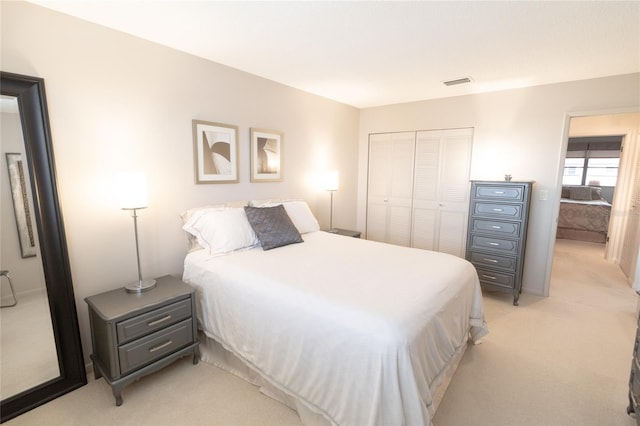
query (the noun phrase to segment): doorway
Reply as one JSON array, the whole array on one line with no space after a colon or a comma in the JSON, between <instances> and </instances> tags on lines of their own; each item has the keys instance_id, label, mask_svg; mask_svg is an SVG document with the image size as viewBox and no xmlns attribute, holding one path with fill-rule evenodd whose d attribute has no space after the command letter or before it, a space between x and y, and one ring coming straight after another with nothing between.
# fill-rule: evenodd
<instances>
[{"instance_id":1,"label":"doorway","mask_svg":"<svg viewBox=\"0 0 640 426\"><path fill-rule=\"evenodd\" d=\"M556 241L561 243L564 251L573 244L566 244L568 240L578 241L582 244L591 245L590 249L609 262L618 266L624 273L631 286L636 281L640 238L640 224L633 209L638 209L634 202L640 191L640 141L638 135L640 128L640 113L635 113L574 116L569 117L567 140L561 159L565 183L573 184L575 196L571 196L568 189L569 185L563 186L562 198L580 198L603 199L602 204L610 204L610 212L604 236L585 231L567 232L563 220L563 203L559 202L559 213L556 236L563 238L552 242L555 248ZM607 172L615 172L617 178L614 185L604 177L602 183L599 179L593 179L594 174L589 175L587 169L591 157L593 167L604 164L610 168ZM602 220L600 212L587 219L590 228ZM567 178L567 167L574 167L574 182ZM621 150L619 162L605 159L615 157L614 153L616 149ZM621 149L616 147L616 140L621 141Z\"/></svg>"}]
</instances>

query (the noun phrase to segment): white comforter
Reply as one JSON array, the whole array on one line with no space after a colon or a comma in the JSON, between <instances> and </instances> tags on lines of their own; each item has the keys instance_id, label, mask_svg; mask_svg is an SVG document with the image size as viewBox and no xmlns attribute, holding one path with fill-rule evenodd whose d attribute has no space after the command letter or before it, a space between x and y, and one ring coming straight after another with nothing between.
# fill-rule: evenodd
<instances>
[{"instance_id":1,"label":"white comforter","mask_svg":"<svg viewBox=\"0 0 640 426\"><path fill-rule=\"evenodd\" d=\"M432 391L451 358L466 342L470 334L473 341L487 333L478 278L474 267L465 260L445 254L378 243L321 232L303 234L304 242L267 251L258 248L217 257L208 256L204 250L189 254L185 261L184 279L196 288L199 300L198 317L205 332L247 363L279 389L300 400L311 410L340 425L428 425L432 414Z\"/></svg>"}]
</instances>

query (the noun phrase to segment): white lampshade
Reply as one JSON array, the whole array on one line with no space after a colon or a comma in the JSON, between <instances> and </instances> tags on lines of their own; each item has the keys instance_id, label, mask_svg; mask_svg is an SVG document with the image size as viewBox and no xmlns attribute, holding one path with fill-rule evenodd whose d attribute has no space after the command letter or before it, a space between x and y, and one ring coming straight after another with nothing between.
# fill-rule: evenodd
<instances>
[{"instance_id":1,"label":"white lampshade","mask_svg":"<svg viewBox=\"0 0 640 426\"><path fill-rule=\"evenodd\" d=\"M323 185L325 190L330 191L337 191L339 188L339 174L337 170L332 170L325 173Z\"/></svg>"},{"instance_id":2,"label":"white lampshade","mask_svg":"<svg viewBox=\"0 0 640 426\"><path fill-rule=\"evenodd\" d=\"M120 203L120 207L123 209L139 209L146 208L148 203L146 178L143 172L125 172L117 174L117 187Z\"/></svg>"}]
</instances>

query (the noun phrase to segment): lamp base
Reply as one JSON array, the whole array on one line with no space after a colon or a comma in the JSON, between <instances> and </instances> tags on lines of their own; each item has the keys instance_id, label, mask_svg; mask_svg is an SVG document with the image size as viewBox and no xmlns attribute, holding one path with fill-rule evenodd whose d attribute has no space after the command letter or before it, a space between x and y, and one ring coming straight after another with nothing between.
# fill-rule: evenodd
<instances>
[{"instance_id":1,"label":"lamp base","mask_svg":"<svg viewBox=\"0 0 640 426\"><path fill-rule=\"evenodd\" d=\"M148 280L142 280L131 283L125 286L126 291L130 293L141 293L155 288L157 284L155 279Z\"/></svg>"}]
</instances>

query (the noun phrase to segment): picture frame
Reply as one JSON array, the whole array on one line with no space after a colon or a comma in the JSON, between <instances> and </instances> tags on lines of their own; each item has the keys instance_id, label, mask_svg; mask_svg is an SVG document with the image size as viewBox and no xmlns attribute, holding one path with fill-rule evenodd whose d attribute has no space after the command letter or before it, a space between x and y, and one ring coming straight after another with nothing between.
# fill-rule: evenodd
<instances>
[{"instance_id":1,"label":"picture frame","mask_svg":"<svg viewBox=\"0 0 640 426\"><path fill-rule=\"evenodd\" d=\"M228 183L239 183L238 165L239 161L237 136L238 132L238 126L198 120L192 120L194 144L194 158L195 184Z\"/></svg>"},{"instance_id":2,"label":"picture frame","mask_svg":"<svg viewBox=\"0 0 640 426\"><path fill-rule=\"evenodd\" d=\"M33 214L32 216L29 200L29 187L26 180L26 175L27 171L25 171L26 164L23 160L21 153L6 153L6 159L12 198L20 248L22 258L36 257L37 249L36 237L33 224Z\"/></svg>"},{"instance_id":3,"label":"picture frame","mask_svg":"<svg viewBox=\"0 0 640 426\"><path fill-rule=\"evenodd\" d=\"M283 132L254 128L250 128L251 172L250 178L251 182L278 182L283 180Z\"/></svg>"}]
</instances>

